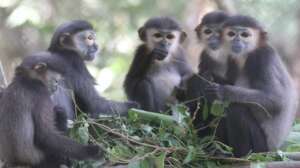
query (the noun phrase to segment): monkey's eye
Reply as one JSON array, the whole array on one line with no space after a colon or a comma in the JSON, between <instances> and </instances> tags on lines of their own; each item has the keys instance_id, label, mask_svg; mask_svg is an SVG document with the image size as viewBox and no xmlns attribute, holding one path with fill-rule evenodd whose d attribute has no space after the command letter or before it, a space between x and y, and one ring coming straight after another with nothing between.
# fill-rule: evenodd
<instances>
[{"instance_id":1,"label":"monkey's eye","mask_svg":"<svg viewBox=\"0 0 300 168\"><path fill-rule=\"evenodd\" d=\"M91 35L90 35L86 38L89 40L93 40L95 38Z\"/></svg>"},{"instance_id":2,"label":"monkey's eye","mask_svg":"<svg viewBox=\"0 0 300 168\"><path fill-rule=\"evenodd\" d=\"M247 32L242 32L241 35L242 37L246 38L250 36L251 34Z\"/></svg>"},{"instance_id":3,"label":"monkey's eye","mask_svg":"<svg viewBox=\"0 0 300 168\"><path fill-rule=\"evenodd\" d=\"M154 37L159 38L163 37L162 36L160 33L156 33L155 32Z\"/></svg>"},{"instance_id":4,"label":"monkey's eye","mask_svg":"<svg viewBox=\"0 0 300 168\"><path fill-rule=\"evenodd\" d=\"M212 33L212 30L208 29L205 29L204 32L204 34L208 35Z\"/></svg>"},{"instance_id":5,"label":"monkey's eye","mask_svg":"<svg viewBox=\"0 0 300 168\"><path fill-rule=\"evenodd\" d=\"M230 37L232 37L236 35L233 31L232 31L231 31L226 34Z\"/></svg>"},{"instance_id":6,"label":"monkey's eye","mask_svg":"<svg viewBox=\"0 0 300 168\"><path fill-rule=\"evenodd\" d=\"M168 39L173 39L175 36L173 34L169 34L165 37Z\"/></svg>"}]
</instances>

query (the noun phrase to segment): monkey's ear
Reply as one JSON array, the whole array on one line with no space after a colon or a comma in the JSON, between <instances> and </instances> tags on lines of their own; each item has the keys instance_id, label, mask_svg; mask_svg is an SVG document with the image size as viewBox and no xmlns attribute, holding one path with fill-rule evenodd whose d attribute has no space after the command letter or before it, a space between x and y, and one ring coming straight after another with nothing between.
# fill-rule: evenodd
<instances>
[{"instance_id":1,"label":"monkey's ear","mask_svg":"<svg viewBox=\"0 0 300 168\"><path fill-rule=\"evenodd\" d=\"M16 66L15 73L16 74L20 74L27 73L27 69L26 68L22 66L18 66L17 68Z\"/></svg>"},{"instance_id":2,"label":"monkey's ear","mask_svg":"<svg viewBox=\"0 0 300 168\"><path fill-rule=\"evenodd\" d=\"M259 46L261 46L261 47L266 45L268 38L268 34L267 36L268 33L267 32L262 30L261 32L260 30L259 37L260 35L259 42Z\"/></svg>"},{"instance_id":3,"label":"monkey's ear","mask_svg":"<svg viewBox=\"0 0 300 168\"><path fill-rule=\"evenodd\" d=\"M180 37L180 43L183 43L187 37L187 36L186 32L182 31Z\"/></svg>"},{"instance_id":4,"label":"monkey's ear","mask_svg":"<svg viewBox=\"0 0 300 168\"><path fill-rule=\"evenodd\" d=\"M268 39L268 33L265 31L261 31L260 37L261 35L261 40L267 41L266 40Z\"/></svg>"},{"instance_id":5,"label":"monkey's ear","mask_svg":"<svg viewBox=\"0 0 300 168\"><path fill-rule=\"evenodd\" d=\"M200 24L197 26L196 27L194 30L197 32L199 32L201 29L201 24Z\"/></svg>"},{"instance_id":6,"label":"monkey's ear","mask_svg":"<svg viewBox=\"0 0 300 168\"><path fill-rule=\"evenodd\" d=\"M59 43L62 47L63 46L67 45L69 40L70 34L71 33L62 33L64 34L60 35L59 39Z\"/></svg>"},{"instance_id":7,"label":"monkey's ear","mask_svg":"<svg viewBox=\"0 0 300 168\"><path fill-rule=\"evenodd\" d=\"M139 38L143 41L145 42L146 40L146 36L145 31L146 31L144 27L142 27L138 29Z\"/></svg>"},{"instance_id":8,"label":"monkey's ear","mask_svg":"<svg viewBox=\"0 0 300 168\"><path fill-rule=\"evenodd\" d=\"M43 62L39 62L41 63L36 64L33 68L35 71L40 72L45 72L47 69L47 64Z\"/></svg>"}]
</instances>

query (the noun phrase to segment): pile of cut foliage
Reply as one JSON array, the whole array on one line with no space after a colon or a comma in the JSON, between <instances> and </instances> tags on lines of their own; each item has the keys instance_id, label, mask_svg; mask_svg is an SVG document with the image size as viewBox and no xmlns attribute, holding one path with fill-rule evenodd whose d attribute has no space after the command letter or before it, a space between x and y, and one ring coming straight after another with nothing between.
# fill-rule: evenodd
<instances>
[{"instance_id":1,"label":"pile of cut foliage","mask_svg":"<svg viewBox=\"0 0 300 168\"><path fill-rule=\"evenodd\" d=\"M148 112L136 109L131 109L127 118L102 116L98 119L89 119L85 113L78 113L76 121L72 124L72 128L69 133L71 137L84 144L92 143L97 144L105 151L103 160L91 161L76 161L72 164L77 168L92 168L126 164L130 168L161 168L170 167L179 168L183 167L192 168L200 168L225 167L234 164L246 164L258 162L279 161L288 160L284 153L287 152L300 151L300 131L300 125L295 124L294 129L288 141L285 143L283 148L284 152L280 151L269 153L252 153L242 158L237 158L231 157L231 148L215 140L213 135L202 138L197 137L197 131L192 124L192 120L188 114L187 109L184 105L178 104L171 107L168 113L173 115L160 114ZM217 117L210 126L215 127L218 123L219 119L223 116L223 112L227 105L222 103L216 102L212 108L212 113ZM217 153L223 153L220 155L214 155ZM203 115L207 115L204 111Z\"/></svg>"}]
</instances>

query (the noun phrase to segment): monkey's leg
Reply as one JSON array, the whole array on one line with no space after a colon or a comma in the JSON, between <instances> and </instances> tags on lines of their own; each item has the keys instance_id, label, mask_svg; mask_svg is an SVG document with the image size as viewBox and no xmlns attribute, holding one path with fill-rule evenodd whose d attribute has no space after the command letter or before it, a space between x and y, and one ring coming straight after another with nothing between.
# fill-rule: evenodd
<instances>
[{"instance_id":1,"label":"monkey's leg","mask_svg":"<svg viewBox=\"0 0 300 168\"><path fill-rule=\"evenodd\" d=\"M253 150L252 142L251 141L253 138L251 134L251 126L256 127L252 124L255 124L249 116L249 112L247 108L241 105L237 104L231 104L228 109L228 111L226 117L226 127L227 139L228 145L232 147L233 148L233 152L236 157L240 157L245 155L249 153L249 152ZM260 137L255 137L258 138Z\"/></svg>"},{"instance_id":2,"label":"monkey's leg","mask_svg":"<svg viewBox=\"0 0 300 168\"><path fill-rule=\"evenodd\" d=\"M256 119L251 115L250 114L254 112L252 112L248 115L249 117L249 119L252 118L248 121L252 121L252 125L250 122L249 126L250 124L251 139L253 150L251 151L256 152L267 152L268 150L267 142L266 137L266 136L263 130Z\"/></svg>"},{"instance_id":3,"label":"monkey's leg","mask_svg":"<svg viewBox=\"0 0 300 168\"><path fill-rule=\"evenodd\" d=\"M35 168L62 168L59 166L63 165L67 167L71 167L71 162L68 158L59 156L56 154L50 154L52 155L47 155L45 159L39 164L35 166L32 167Z\"/></svg>"}]
</instances>

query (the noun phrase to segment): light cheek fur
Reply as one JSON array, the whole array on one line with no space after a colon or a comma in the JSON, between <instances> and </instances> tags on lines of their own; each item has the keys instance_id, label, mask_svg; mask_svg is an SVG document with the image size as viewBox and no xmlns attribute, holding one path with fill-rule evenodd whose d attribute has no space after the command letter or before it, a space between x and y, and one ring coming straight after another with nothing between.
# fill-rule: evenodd
<instances>
[{"instance_id":1,"label":"light cheek fur","mask_svg":"<svg viewBox=\"0 0 300 168\"><path fill-rule=\"evenodd\" d=\"M181 32L177 31L174 31L172 34L175 36L169 49L167 57L162 61L169 62L170 62L171 58L172 60L172 55L173 55L178 52L179 51L177 51L180 46L180 38Z\"/></svg>"},{"instance_id":2,"label":"light cheek fur","mask_svg":"<svg viewBox=\"0 0 300 168\"><path fill-rule=\"evenodd\" d=\"M259 44L260 35L259 31L254 29L248 28L249 33L250 31L251 36L248 36L250 37L244 39L247 44L248 44L246 52L247 52L247 53L252 51L256 49L259 46L256 44Z\"/></svg>"},{"instance_id":3,"label":"light cheek fur","mask_svg":"<svg viewBox=\"0 0 300 168\"><path fill-rule=\"evenodd\" d=\"M88 49L87 45L88 46L85 41L86 40L81 39L82 37L75 36L73 39L74 46L73 49L74 50L83 58L87 53Z\"/></svg>"},{"instance_id":4,"label":"light cheek fur","mask_svg":"<svg viewBox=\"0 0 300 168\"><path fill-rule=\"evenodd\" d=\"M156 43L162 40L162 38L156 38L152 36L156 33L159 33L159 31L155 29L151 28L150 29L146 31L146 41L147 47L150 51L154 49L155 45L155 43Z\"/></svg>"},{"instance_id":5,"label":"light cheek fur","mask_svg":"<svg viewBox=\"0 0 300 168\"><path fill-rule=\"evenodd\" d=\"M227 34L231 31L232 31L236 33L240 33L233 30L229 29L231 28L226 28L223 32L222 36L223 40L223 49L225 53L227 53L233 57L237 57L244 56L256 49L258 47L260 36L259 30L254 29L250 28L246 28L247 30L251 35L251 36L244 38L246 37L242 37L239 35L241 40L246 46L246 47L241 53L237 54L233 52L231 48L232 46L232 41L234 40L235 36L232 37Z\"/></svg>"}]
</instances>

